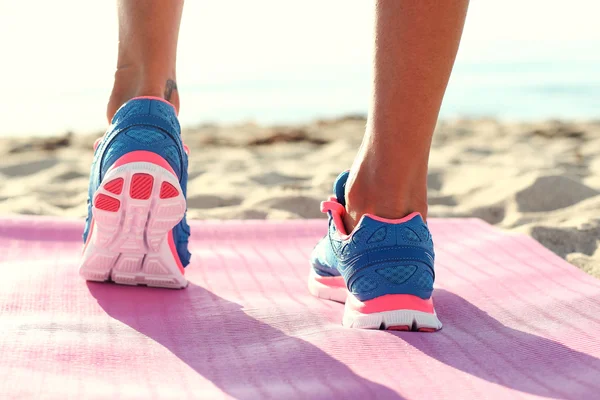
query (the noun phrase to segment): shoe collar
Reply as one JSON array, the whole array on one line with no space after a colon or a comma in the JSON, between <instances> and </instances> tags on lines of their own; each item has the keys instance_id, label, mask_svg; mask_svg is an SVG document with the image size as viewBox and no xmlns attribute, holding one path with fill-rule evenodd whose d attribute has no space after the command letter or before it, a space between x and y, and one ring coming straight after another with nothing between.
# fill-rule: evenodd
<instances>
[{"instance_id":1,"label":"shoe collar","mask_svg":"<svg viewBox=\"0 0 600 400\"><path fill-rule=\"evenodd\" d=\"M422 217L419 212L414 212L402 218L396 219L391 219L380 217L370 213L363 214L361 218L353 231L348 234L343 221L343 218L347 212L345 207L341 204L335 196L331 196L329 200L321 202L321 212L326 213L329 215L337 231L342 239L346 240L363 225L365 218L388 224L401 224L409 221L416 217Z\"/></svg>"}]
</instances>

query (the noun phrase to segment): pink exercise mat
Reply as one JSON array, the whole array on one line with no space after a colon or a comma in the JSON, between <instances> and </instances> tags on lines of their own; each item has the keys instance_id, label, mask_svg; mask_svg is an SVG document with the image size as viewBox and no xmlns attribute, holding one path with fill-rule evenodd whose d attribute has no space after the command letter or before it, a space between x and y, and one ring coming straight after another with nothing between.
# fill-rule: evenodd
<instances>
[{"instance_id":1,"label":"pink exercise mat","mask_svg":"<svg viewBox=\"0 0 600 400\"><path fill-rule=\"evenodd\" d=\"M528 237L505 234L478 220L431 220L431 225L437 246L437 289L434 302L445 328L437 333L419 333L351 330L341 327L343 305L310 297L306 288L309 252L327 227L325 221L245 222L192 222L192 262L186 273L191 285L185 290L152 289L83 282L77 272L82 222L46 218L2 217L0 227L0 398L48 398L57 399L130 398L349 399L427 399L600 398L600 282L570 265Z\"/></svg>"}]
</instances>

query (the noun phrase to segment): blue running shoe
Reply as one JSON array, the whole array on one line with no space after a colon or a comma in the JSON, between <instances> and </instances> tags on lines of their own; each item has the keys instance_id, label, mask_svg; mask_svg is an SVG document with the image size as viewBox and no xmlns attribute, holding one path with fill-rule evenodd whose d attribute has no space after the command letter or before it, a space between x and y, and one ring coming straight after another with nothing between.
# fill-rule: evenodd
<instances>
[{"instance_id":1,"label":"blue running shoe","mask_svg":"<svg viewBox=\"0 0 600 400\"><path fill-rule=\"evenodd\" d=\"M347 235L343 222L345 210L345 187L349 172L343 172L334 183L334 196L322 203L321 210L329 215L329 232L316 246L311 257L311 269L309 277L309 291L317 297L345 303L343 326L354 328L424 331L436 331L442 327L433 307L432 297L434 278L434 251L430 231L419 213L413 213L401 219L391 220L367 214L362 217L351 234Z\"/></svg>"},{"instance_id":2,"label":"blue running shoe","mask_svg":"<svg viewBox=\"0 0 600 400\"><path fill-rule=\"evenodd\" d=\"M187 149L182 142L179 125L174 107L163 99L143 97L130 100L117 111L106 134L96 142L94 157L91 169L88 203L88 214L83 238L85 243L79 274L88 281L113 281L120 284L175 288L185 288L188 282L184 277L184 267L189 264L188 240L190 231L185 218L188 158Z\"/></svg>"}]
</instances>

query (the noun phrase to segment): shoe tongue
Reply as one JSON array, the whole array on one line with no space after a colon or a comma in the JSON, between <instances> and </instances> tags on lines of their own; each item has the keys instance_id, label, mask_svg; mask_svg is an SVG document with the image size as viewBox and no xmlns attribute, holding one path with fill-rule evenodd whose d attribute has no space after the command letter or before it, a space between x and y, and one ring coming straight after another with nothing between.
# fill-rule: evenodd
<instances>
[{"instance_id":1,"label":"shoe tongue","mask_svg":"<svg viewBox=\"0 0 600 400\"><path fill-rule=\"evenodd\" d=\"M349 175L349 171L343 171L338 177L334 183L333 187L333 191L335 195L337 200L341 205L345 206L345 191L346 183L348 179Z\"/></svg>"}]
</instances>

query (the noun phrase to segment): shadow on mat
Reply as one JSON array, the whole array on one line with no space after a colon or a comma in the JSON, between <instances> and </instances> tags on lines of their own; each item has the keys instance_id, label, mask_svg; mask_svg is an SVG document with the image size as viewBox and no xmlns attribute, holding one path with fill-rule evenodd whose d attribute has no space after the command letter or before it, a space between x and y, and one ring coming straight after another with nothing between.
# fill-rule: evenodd
<instances>
[{"instance_id":1,"label":"shadow on mat","mask_svg":"<svg viewBox=\"0 0 600 400\"><path fill-rule=\"evenodd\" d=\"M88 283L89 290L107 314L159 343L200 374L229 395L239 399L274 398L278 399L297 398L312 398L402 399L399 395L388 388L356 375L348 367L313 345L301 339L287 335L281 331L246 314L240 305L219 297L205 289L191 283L186 290L166 290L137 287L124 287L108 284Z\"/></svg>"},{"instance_id":2,"label":"shadow on mat","mask_svg":"<svg viewBox=\"0 0 600 400\"><path fill-rule=\"evenodd\" d=\"M540 396L564 399L574 399L593 398L600 394L600 359L571 349L555 341L508 327L464 299L448 291L437 289L435 293L436 310L445 326L442 330L434 334L420 335L408 333L393 333L424 353L450 366L480 378L515 390ZM535 318L535 312L520 316L524 320ZM583 329L586 327L573 327L573 329Z\"/></svg>"}]
</instances>

